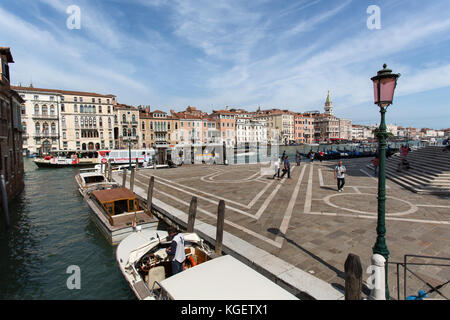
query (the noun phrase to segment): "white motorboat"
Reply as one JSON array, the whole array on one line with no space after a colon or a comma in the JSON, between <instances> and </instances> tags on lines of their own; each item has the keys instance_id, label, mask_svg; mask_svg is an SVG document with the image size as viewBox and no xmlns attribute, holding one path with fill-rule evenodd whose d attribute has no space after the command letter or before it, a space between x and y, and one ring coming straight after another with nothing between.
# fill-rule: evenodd
<instances>
[{"instance_id":1,"label":"white motorboat","mask_svg":"<svg viewBox=\"0 0 450 320\"><path fill-rule=\"evenodd\" d=\"M196 233L184 234L186 258L184 271L172 276L171 269L171 257L167 256L166 249L171 245L166 231L143 230L134 233L123 240L119 245L116 252L116 258L123 275L138 299L145 300L293 300L298 298L238 260L229 255L213 258L214 254Z\"/></svg>"},{"instance_id":2,"label":"white motorboat","mask_svg":"<svg viewBox=\"0 0 450 320\"><path fill-rule=\"evenodd\" d=\"M97 168L93 168L89 169L80 169L78 174L74 177L79 187L79 193L83 196L86 191L91 190L110 189L115 187L119 187L119 184L115 182L111 182L107 180L106 176L100 172Z\"/></svg>"}]
</instances>

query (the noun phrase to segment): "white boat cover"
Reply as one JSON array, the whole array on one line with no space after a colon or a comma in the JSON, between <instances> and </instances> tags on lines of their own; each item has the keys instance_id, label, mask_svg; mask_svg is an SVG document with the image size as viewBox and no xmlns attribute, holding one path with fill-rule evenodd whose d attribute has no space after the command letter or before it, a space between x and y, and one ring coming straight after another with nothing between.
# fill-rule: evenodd
<instances>
[{"instance_id":1,"label":"white boat cover","mask_svg":"<svg viewBox=\"0 0 450 320\"><path fill-rule=\"evenodd\" d=\"M161 282L161 286L176 300L299 300L295 296L290 293L243 263L229 255L226 255L203 263L168 278Z\"/></svg>"}]
</instances>

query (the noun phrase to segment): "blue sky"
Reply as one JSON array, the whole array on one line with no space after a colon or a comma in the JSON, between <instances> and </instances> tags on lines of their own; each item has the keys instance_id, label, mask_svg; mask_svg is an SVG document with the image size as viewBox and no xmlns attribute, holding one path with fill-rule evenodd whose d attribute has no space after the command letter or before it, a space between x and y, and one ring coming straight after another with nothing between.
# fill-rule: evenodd
<instances>
[{"instance_id":1,"label":"blue sky","mask_svg":"<svg viewBox=\"0 0 450 320\"><path fill-rule=\"evenodd\" d=\"M387 115L387 122L405 126L450 128L450 1L389 0L385 1L345 0L248 0L103 0L0 0L0 46L10 46L16 63L11 66L13 84L27 85L32 81L35 87L70 89L117 95L120 103L149 105L154 109L181 110L190 105L209 111L227 106L255 110L259 105L263 108L275 107L297 111L322 110L327 91L331 90L336 116L348 118L359 124L373 124L379 121L379 113L373 102L371 79L385 62L395 72L401 73L394 102ZM81 9L81 30L66 28L66 8L75 4ZM368 30L366 23L369 16L366 11L369 5L378 5L381 10L381 30Z\"/></svg>"}]
</instances>

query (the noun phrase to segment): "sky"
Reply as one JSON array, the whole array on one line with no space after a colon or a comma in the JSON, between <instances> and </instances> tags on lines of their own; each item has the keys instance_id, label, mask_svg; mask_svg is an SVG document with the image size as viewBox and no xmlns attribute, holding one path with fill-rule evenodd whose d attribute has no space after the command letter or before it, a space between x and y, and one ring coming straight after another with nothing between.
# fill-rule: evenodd
<instances>
[{"instance_id":1,"label":"sky","mask_svg":"<svg viewBox=\"0 0 450 320\"><path fill-rule=\"evenodd\" d=\"M249 110L277 108L300 112L322 110L329 89L336 116L351 119L354 124L379 124L379 109L373 102L372 78L385 64L396 73L401 73L393 104L388 109L387 122L397 125L440 129L450 127L450 0L392 0L379 1L353 0L124 0L0 0L0 46L10 47L15 61L11 66L12 84L28 86L31 82L34 87L85 91L117 95L118 102L136 106L145 105L168 112L172 109L180 111L191 105L208 112L229 107ZM67 10L72 4L80 9L80 29L68 28L67 22L74 22L72 12ZM380 29L368 28L368 21L373 24L371 4L379 7Z\"/></svg>"}]
</instances>

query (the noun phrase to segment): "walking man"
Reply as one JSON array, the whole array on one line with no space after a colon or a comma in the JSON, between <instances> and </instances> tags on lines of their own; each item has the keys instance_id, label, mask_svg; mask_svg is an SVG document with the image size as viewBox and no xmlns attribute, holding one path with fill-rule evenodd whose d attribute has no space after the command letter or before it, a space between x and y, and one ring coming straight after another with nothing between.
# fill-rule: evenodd
<instances>
[{"instance_id":1,"label":"walking man","mask_svg":"<svg viewBox=\"0 0 450 320\"><path fill-rule=\"evenodd\" d=\"M339 164L335 167L334 174L335 179L337 179L337 182L338 192L342 192L343 188L345 184L345 177L346 169L342 161L339 161Z\"/></svg>"},{"instance_id":2,"label":"walking man","mask_svg":"<svg viewBox=\"0 0 450 320\"><path fill-rule=\"evenodd\" d=\"M297 166L300 166L301 156L299 152L298 151L297 149L296 154L296 162Z\"/></svg>"},{"instance_id":3,"label":"walking man","mask_svg":"<svg viewBox=\"0 0 450 320\"><path fill-rule=\"evenodd\" d=\"M375 158L371 160L372 163L374 167L374 175L377 176L379 163L378 155L375 155Z\"/></svg>"},{"instance_id":4,"label":"walking man","mask_svg":"<svg viewBox=\"0 0 450 320\"><path fill-rule=\"evenodd\" d=\"M281 177L281 179L285 176L286 172L288 175L288 179L292 178L290 176L290 163L288 159L288 156L286 156L284 162L284 166L283 173Z\"/></svg>"},{"instance_id":5,"label":"walking man","mask_svg":"<svg viewBox=\"0 0 450 320\"><path fill-rule=\"evenodd\" d=\"M166 249L168 255L173 255L172 266L172 274L174 275L178 273L183 271L183 265L185 258L184 238L182 234L178 233L173 227L169 231L169 236L172 237L172 242L170 247Z\"/></svg>"}]
</instances>

